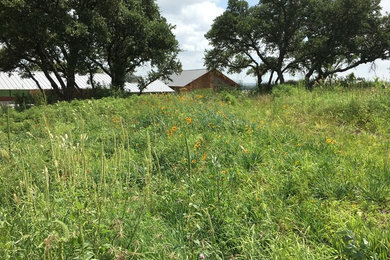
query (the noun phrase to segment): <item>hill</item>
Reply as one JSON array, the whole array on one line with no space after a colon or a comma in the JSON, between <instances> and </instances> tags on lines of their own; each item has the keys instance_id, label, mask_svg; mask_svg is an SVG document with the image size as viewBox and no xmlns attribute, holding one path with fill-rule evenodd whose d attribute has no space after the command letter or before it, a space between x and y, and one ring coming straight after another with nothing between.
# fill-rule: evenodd
<instances>
[{"instance_id":1,"label":"hill","mask_svg":"<svg viewBox=\"0 0 390 260\"><path fill-rule=\"evenodd\" d=\"M202 92L179 95L131 97L127 99L111 98L34 107L23 112L3 110L0 121L0 252L6 259L308 259L388 259L390 255L390 171L389 142L390 90L382 87L317 89L310 92L300 87L282 86L275 89L272 95L252 96L241 93L218 93Z\"/></svg>"}]
</instances>

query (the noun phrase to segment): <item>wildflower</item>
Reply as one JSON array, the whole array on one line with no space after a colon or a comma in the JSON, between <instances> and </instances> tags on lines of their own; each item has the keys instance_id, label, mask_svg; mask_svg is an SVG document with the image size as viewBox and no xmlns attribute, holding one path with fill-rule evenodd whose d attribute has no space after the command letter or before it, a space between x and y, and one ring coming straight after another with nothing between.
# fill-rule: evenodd
<instances>
[{"instance_id":1,"label":"wildflower","mask_svg":"<svg viewBox=\"0 0 390 260\"><path fill-rule=\"evenodd\" d=\"M221 114L222 114L222 111L219 111L216 113Z\"/></svg>"},{"instance_id":2,"label":"wildflower","mask_svg":"<svg viewBox=\"0 0 390 260\"><path fill-rule=\"evenodd\" d=\"M287 109L287 105L283 105L283 109Z\"/></svg>"},{"instance_id":3,"label":"wildflower","mask_svg":"<svg viewBox=\"0 0 390 260\"><path fill-rule=\"evenodd\" d=\"M194 164L196 163L196 160L192 160L191 163Z\"/></svg>"},{"instance_id":4,"label":"wildflower","mask_svg":"<svg viewBox=\"0 0 390 260\"><path fill-rule=\"evenodd\" d=\"M199 141L197 141L194 146L195 149L197 149L201 146L201 142Z\"/></svg>"},{"instance_id":5,"label":"wildflower","mask_svg":"<svg viewBox=\"0 0 390 260\"><path fill-rule=\"evenodd\" d=\"M227 172L227 170L224 170L223 169L222 174L226 174Z\"/></svg>"},{"instance_id":6,"label":"wildflower","mask_svg":"<svg viewBox=\"0 0 390 260\"><path fill-rule=\"evenodd\" d=\"M203 154L202 161L205 161L208 157L207 153L206 152Z\"/></svg>"},{"instance_id":7,"label":"wildflower","mask_svg":"<svg viewBox=\"0 0 390 260\"><path fill-rule=\"evenodd\" d=\"M336 144L336 141L334 140L333 139L332 144Z\"/></svg>"},{"instance_id":8,"label":"wildflower","mask_svg":"<svg viewBox=\"0 0 390 260\"><path fill-rule=\"evenodd\" d=\"M137 147L141 144L138 143L136 143L136 147Z\"/></svg>"},{"instance_id":9,"label":"wildflower","mask_svg":"<svg viewBox=\"0 0 390 260\"><path fill-rule=\"evenodd\" d=\"M186 120L188 124L191 124L192 122L192 118L190 117L186 117Z\"/></svg>"},{"instance_id":10,"label":"wildflower","mask_svg":"<svg viewBox=\"0 0 390 260\"><path fill-rule=\"evenodd\" d=\"M296 161L295 164L295 166L298 166L300 162L298 161Z\"/></svg>"},{"instance_id":11,"label":"wildflower","mask_svg":"<svg viewBox=\"0 0 390 260\"><path fill-rule=\"evenodd\" d=\"M186 163L187 161L187 159L185 158L183 158L183 162Z\"/></svg>"},{"instance_id":12,"label":"wildflower","mask_svg":"<svg viewBox=\"0 0 390 260\"><path fill-rule=\"evenodd\" d=\"M112 122L117 125L119 124L121 120L119 116L114 116L116 117L112 118Z\"/></svg>"},{"instance_id":13,"label":"wildflower","mask_svg":"<svg viewBox=\"0 0 390 260\"><path fill-rule=\"evenodd\" d=\"M333 141L329 138L327 138L326 141L327 144L331 144L332 142Z\"/></svg>"},{"instance_id":14,"label":"wildflower","mask_svg":"<svg viewBox=\"0 0 390 260\"><path fill-rule=\"evenodd\" d=\"M173 132L175 132L177 129L176 125L175 127L174 125L171 130Z\"/></svg>"},{"instance_id":15,"label":"wildflower","mask_svg":"<svg viewBox=\"0 0 390 260\"><path fill-rule=\"evenodd\" d=\"M202 252L199 256L199 259L205 259L205 256Z\"/></svg>"},{"instance_id":16,"label":"wildflower","mask_svg":"<svg viewBox=\"0 0 390 260\"><path fill-rule=\"evenodd\" d=\"M248 154L249 152L245 147L241 146L240 147L245 154Z\"/></svg>"},{"instance_id":17,"label":"wildflower","mask_svg":"<svg viewBox=\"0 0 390 260\"><path fill-rule=\"evenodd\" d=\"M297 146L300 147L302 146L301 143L298 143Z\"/></svg>"}]
</instances>

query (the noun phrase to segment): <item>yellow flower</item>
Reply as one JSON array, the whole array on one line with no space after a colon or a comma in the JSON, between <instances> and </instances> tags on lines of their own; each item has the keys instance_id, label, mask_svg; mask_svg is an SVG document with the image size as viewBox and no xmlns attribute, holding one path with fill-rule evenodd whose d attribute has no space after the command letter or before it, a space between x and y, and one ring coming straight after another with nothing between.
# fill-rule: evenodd
<instances>
[{"instance_id":1,"label":"yellow flower","mask_svg":"<svg viewBox=\"0 0 390 260\"><path fill-rule=\"evenodd\" d=\"M333 139L332 144L336 144L336 141L334 140Z\"/></svg>"},{"instance_id":2,"label":"yellow flower","mask_svg":"<svg viewBox=\"0 0 390 260\"><path fill-rule=\"evenodd\" d=\"M332 142L333 141L329 138L327 138L326 141L327 144L331 144Z\"/></svg>"},{"instance_id":3,"label":"yellow flower","mask_svg":"<svg viewBox=\"0 0 390 260\"><path fill-rule=\"evenodd\" d=\"M298 161L296 161L295 164L295 166L298 166L300 162Z\"/></svg>"},{"instance_id":4,"label":"yellow flower","mask_svg":"<svg viewBox=\"0 0 390 260\"><path fill-rule=\"evenodd\" d=\"M226 174L227 172L227 170L224 170L223 169L222 174Z\"/></svg>"},{"instance_id":5,"label":"yellow flower","mask_svg":"<svg viewBox=\"0 0 390 260\"><path fill-rule=\"evenodd\" d=\"M191 124L192 122L192 118L190 117L186 117L186 120L188 124Z\"/></svg>"},{"instance_id":6,"label":"yellow flower","mask_svg":"<svg viewBox=\"0 0 390 260\"><path fill-rule=\"evenodd\" d=\"M287 109L287 105L283 105L283 109Z\"/></svg>"},{"instance_id":7,"label":"yellow flower","mask_svg":"<svg viewBox=\"0 0 390 260\"><path fill-rule=\"evenodd\" d=\"M205 161L208 157L207 153L206 152L203 154L202 161Z\"/></svg>"},{"instance_id":8,"label":"yellow flower","mask_svg":"<svg viewBox=\"0 0 390 260\"><path fill-rule=\"evenodd\" d=\"M195 149L196 147L196 149L200 147L201 146L201 142L199 141L197 141L194 146Z\"/></svg>"},{"instance_id":9,"label":"yellow flower","mask_svg":"<svg viewBox=\"0 0 390 260\"><path fill-rule=\"evenodd\" d=\"M300 147L302 146L301 143L298 143L297 146Z\"/></svg>"},{"instance_id":10,"label":"yellow flower","mask_svg":"<svg viewBox=\"0 0 390 260\"><path fill-rule=\"evenodd\" d=\"M249 152L245 147L241 146L240 147L245 154L248 154Z\"/></svg>"},{"instance_id":11,"label":"yellow flower","mask_svg":"<svg viewBox=\"0 0 390 260\"><path fill-rule=\"evenodd\" d=\"M222 114L222 111L219 111L216 113L221 114Z\"/></svg>"},{"instance_id":12,"label":"yellow flower","mask_svg":"<svg viewBox=\"0 0 390 260\"><path fill-rule=\"evenodd\" d=\"M196 163L196 160L192 160L191 163L194 164Z\"/></svg>"},{"instance_id":13,"label":"yellow flower","mask_svg":"<svg viewBox=\"0 0 390 260\"><path fill-rule=\"evenodd\" d=\"M117 125L121 122L121 118L118 116L114 116L116 117L112 118L112 122Z\"/></svg>"}]
</instances>

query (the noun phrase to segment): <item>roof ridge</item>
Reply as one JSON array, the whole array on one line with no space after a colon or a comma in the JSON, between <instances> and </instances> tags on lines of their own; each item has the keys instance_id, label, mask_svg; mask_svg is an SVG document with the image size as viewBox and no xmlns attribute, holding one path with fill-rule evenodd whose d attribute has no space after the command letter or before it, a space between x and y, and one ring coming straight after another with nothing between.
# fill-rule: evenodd
<instances>
[{"instance_id":1,"label":"roof ridge","mask_svg":"<svg viewBox=\"0 0 390 260\"><path fill-rule=\"evenodd\" d=\"M204 69L193 69L181 70L184 71L189 71L202 70L207 70L208 72L208 69L206 68L202 68Z\"/></svg>"}]
</instances>

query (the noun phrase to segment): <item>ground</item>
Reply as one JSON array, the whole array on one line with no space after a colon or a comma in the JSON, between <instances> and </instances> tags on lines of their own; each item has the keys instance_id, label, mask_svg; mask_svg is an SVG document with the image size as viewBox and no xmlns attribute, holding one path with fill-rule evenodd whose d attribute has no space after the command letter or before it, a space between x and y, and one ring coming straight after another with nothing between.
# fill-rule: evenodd
<instances>
[{"instance_id":1,"label":"ground","mask_svg":"<svg viewBox=\"0 0 390 260\"><path fill-rule=\"evenodd\" d=\"M21 112L3 110L0 122L0 238L0 254L7 259L215 259L387 259L390 255L390 171L389 142L390 90L375 83L372 87L346 89L341 87L319 88L313 91L291 86L277 87L271 95L251 95L241 92L202 92L179 95L131 97L127 99L111 98L35 107Z\"/></svg>"}]
</instances>

